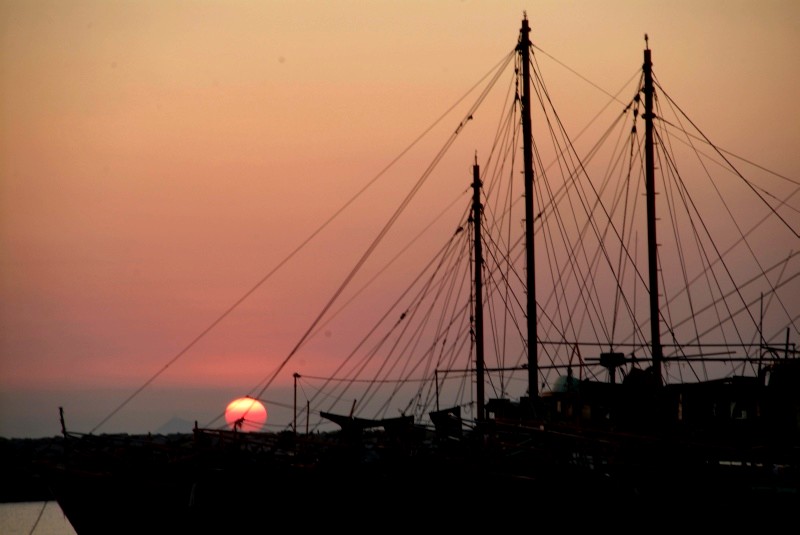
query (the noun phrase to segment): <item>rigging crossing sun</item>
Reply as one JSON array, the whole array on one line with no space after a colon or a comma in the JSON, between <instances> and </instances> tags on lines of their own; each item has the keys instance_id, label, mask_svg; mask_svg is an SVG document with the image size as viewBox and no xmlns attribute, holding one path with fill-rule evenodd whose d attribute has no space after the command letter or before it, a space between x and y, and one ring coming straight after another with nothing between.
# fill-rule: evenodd
<instances>
[{"instance_id":1,"label":"rigging crossing sun","mask_svg":"<svg viewBox=\"0 0 800 535\"><path fill-rule=\"evenodd\" d=\"M252 432L261 431L267 419L267 411L265 406L259 401L253 398L243 397L231 401L227 406L225 413L225 418L228 425L232 430L237 429L241 431Z\"/></svg>"}]
</instances>

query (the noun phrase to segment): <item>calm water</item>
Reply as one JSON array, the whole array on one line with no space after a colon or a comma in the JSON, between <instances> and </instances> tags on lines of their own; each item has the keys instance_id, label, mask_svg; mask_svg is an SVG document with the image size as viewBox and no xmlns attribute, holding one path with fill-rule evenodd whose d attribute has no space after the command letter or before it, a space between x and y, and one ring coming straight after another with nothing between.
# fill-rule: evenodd
<instances>
[{"instance_id":1,"label":"calm water","mask_svg":"<svg viewBox=\"0 0 800 535\"><path fill-rule=\"evenodd\" d=\"M41 502L0 503L0 534L5 535L75 535L76 533L55 501Z\"/></svg>"}]
</instances>

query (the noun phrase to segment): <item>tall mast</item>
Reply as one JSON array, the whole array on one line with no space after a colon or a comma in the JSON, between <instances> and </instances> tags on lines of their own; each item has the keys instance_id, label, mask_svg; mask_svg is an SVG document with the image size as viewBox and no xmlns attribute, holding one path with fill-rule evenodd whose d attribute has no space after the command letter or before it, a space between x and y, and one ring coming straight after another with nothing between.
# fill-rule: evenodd
<instances>
[{"instance_id":1,"label":"tall mast","mask_svg":"<svg viewBox=\"0 0 800 535\"><path fill-rule=\"evenodd\" d=\"M480 199L480 190L481 184L479 166L476 160L473 166L473 192L472 215L474 231L474 248L475 252L474 265L475 275L474 279L475 303L475 315L474 322L476 353L476 386L477 408L477 420L485 420L484 379L484 351L483 328L482 285L482 267L483 263L482 250L481 221L482 205Z\"/></svg>"},{"instance_id":2,"label":"tall mast","mask_svg":"<svg viewBox=\"0 0 800 535\"><path fill-rule=\"evenodd\" d=\"M655 206L655 184L654 161L653 120L654 116L653 107L653 101L654 89L652 75L651 51L647 45L644 51L644 79L645 111L644 115L645 123L646 191L648 242L648 248L651 339L652 349L653 368L655 375L660 385L662 378L662 366L663 354L660 336L658 270L657 261L656 217ZM645 39L647 44L647 35Z\"/></svg>"},{"instance_id":3,"label":"tall mast","mask_svg":"<svg viewBox=\"0 0 800 535\"><path fill-rule=\"evenodd\" d=\"M531 400L538 398L538 344L536 308L535 276L533 230L534 211L533 206L533 181L534 177L532 152L532 134L530 100L530 50L531 44L529 35L530 31L526 15L522 22L519 42L517 48L522 66L522 85L521 106L523 137L524 174L525 188L525 221L526 241L527 329L528 359L528 384L529 396Z\"/></svg>"}]
</instances>

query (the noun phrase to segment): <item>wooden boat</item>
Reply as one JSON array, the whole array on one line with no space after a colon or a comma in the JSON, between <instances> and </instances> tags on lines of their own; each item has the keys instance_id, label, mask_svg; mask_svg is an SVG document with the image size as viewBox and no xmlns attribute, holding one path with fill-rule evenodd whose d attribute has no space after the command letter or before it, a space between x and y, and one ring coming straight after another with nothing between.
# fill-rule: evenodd
<instances>
[{"instance_id":1,"label":"wooden boat","mask_svg":"<svg viewBox=\"0 0 800 535\"><path fill-rule=\"evenodd\" d=\"M282 432L250 433L204 426L177 437L81 435L64 430L63 454L43 461L42 468L61 507L79 534L145 531L159 525L166 532L267 530L266 510L277 511L307 529L339 528L360 532L390 529L515 528L525 515L537 515L540 522L562 526L570 511L602 516L623 508L628 520L660 512L665 503L679 501L681 513L716 515L716 522L742 517L743 512L789 511L799 503L800 363L791 335L797 333L798 222L790 207L797 183L757 181L730 164L734 158L707 139L686 116L668 120L667 111L681 111L655 80L649 46L644 49L642 77L629 101L611 98L622 109L602 138L616 141L607 154L596 144L581 158L556 113L537 63L526 17L516 43L410 193L278 371L248 395L266 401L273 381L328 317L333 305L444 154L472 124L511 66L509 100L488 153L476 153L463 214L446 243L329 378L294 374L295 385L316 382L304 406L294 401L292 422ZM723 166L738 198L725 198L720 181L698 195L692 188ZM674 154L678 146L708 164L689 180ZM718 198L711 220L698 209ZM643 255L638 249L638 222L647 237ZM724 234L723 219L736 224L736 235ZM524 195L513 182L522 175Z\"/></svg>"}]
</instances>

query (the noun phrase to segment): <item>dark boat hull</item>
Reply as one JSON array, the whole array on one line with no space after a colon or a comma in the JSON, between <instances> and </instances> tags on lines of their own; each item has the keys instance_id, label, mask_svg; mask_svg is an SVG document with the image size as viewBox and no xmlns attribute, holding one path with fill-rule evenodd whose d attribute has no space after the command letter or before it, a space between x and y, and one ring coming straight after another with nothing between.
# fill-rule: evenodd
<instances>
[{"instance_id":1,"label":"dark boat hull","mask_svg":"<svg viewBox=\"0 0 800 535\"><path fill-rule=\"evenodd\" d=\"M201 430L167 446L132 436L127 445L115 439L100 447L104 437L72 438L63 458L44 464L42 472L61 508L79 535L118 533L208 533L265 532L276 526L294 526L305 531L339 528L352 533L373 533L377 530L515 529L526 515L538 516L542 525L557 526L567 518L572 525L610 526L622 510L629 520L663 512L664 503L681 502L670 519L750 519L769 522L800 507L796 474L782 474L761 465L720 465L720 450L706 450L671 440L634 435L592 433L564 427L535 427L497 420L482 431L483 440L474 443L469 436L456 443L436 443L428 434L403 443L380 434L362 435L359 440L334 434L322 440L290 435L219 435Z\"/></svg>"}]
</instances>

